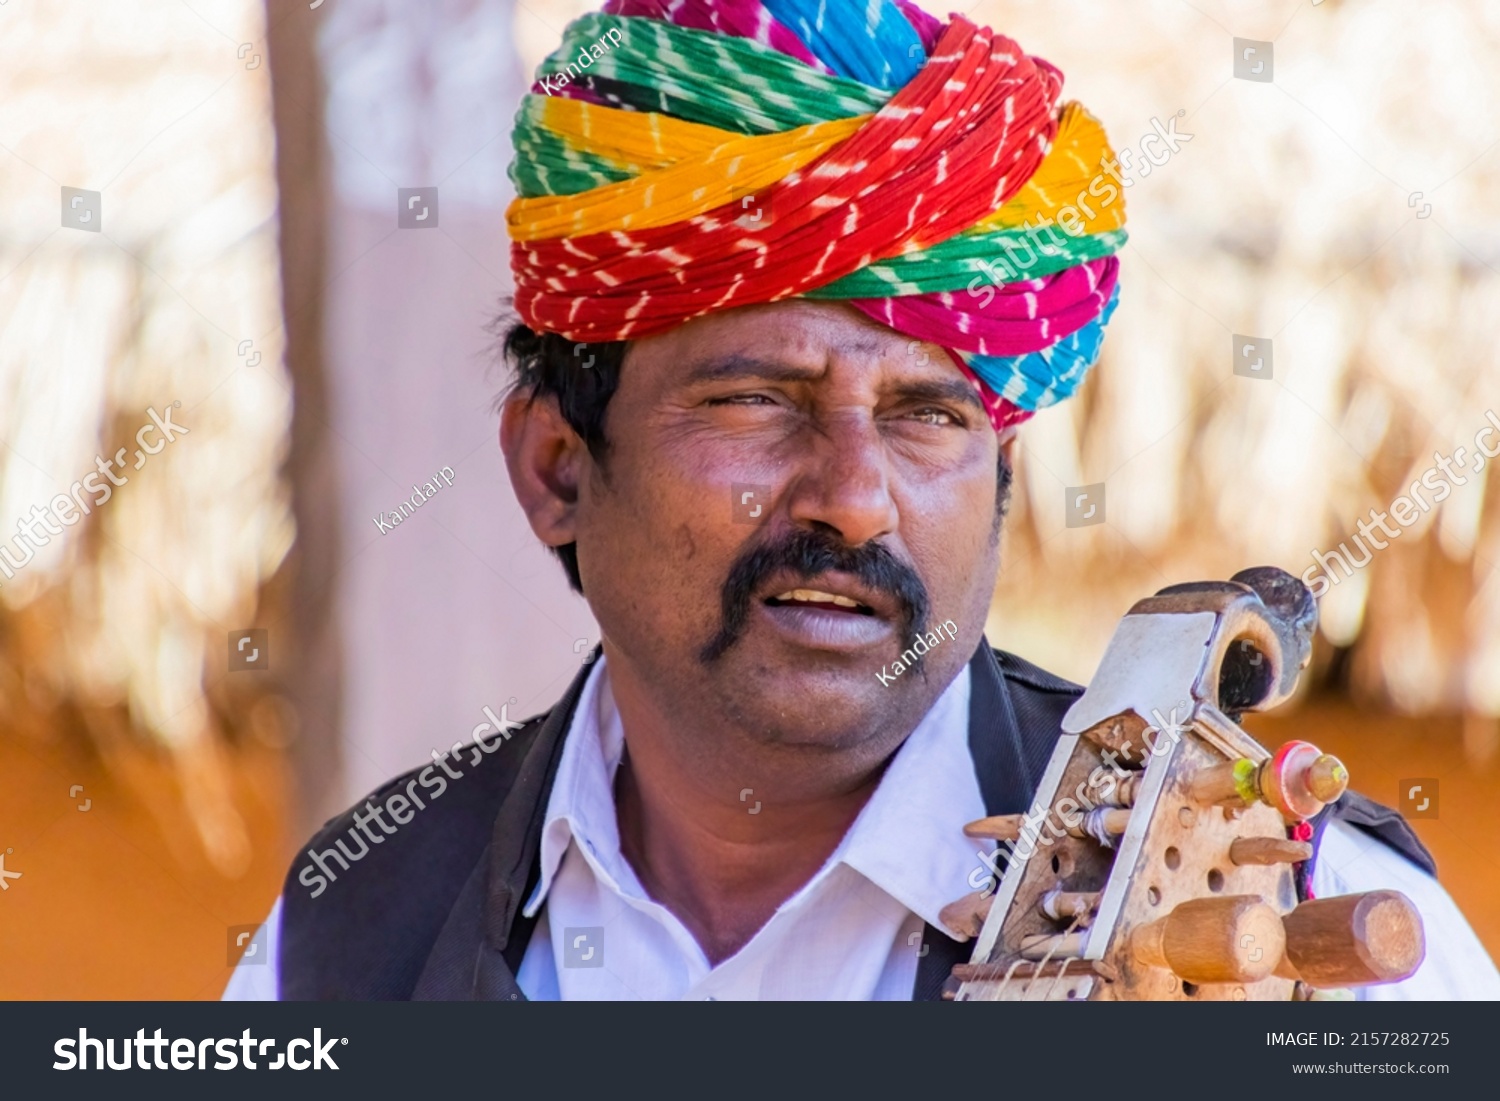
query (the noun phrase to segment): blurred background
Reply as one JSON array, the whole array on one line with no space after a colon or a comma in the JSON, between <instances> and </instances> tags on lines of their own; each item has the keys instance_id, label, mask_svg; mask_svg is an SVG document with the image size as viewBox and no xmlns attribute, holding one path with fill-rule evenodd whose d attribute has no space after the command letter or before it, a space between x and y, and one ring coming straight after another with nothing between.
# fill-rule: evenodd
<instances>
[{"instance_id":1,"label":"blurred background","mask_svg":"<svg viewBox=\"0 0 1500 1101\"><path fill-rule=\"evenodd\" d=\"M487 707L525 717L553 704L598 636L592 618L519 517L498 452L493 400L505 382L486 331L510 290L504 222L511 119L532 71L586 4L544 0L181 0L10 0L0 8L0 847L0 998L217 998L239 953L234 930L263 920L297 847L328 815L469 733ZM1076 680L1087 680L1129 604L1165 585L1272 563L1301 574L1445 456L1472 444L1500 395L1500 5L1333 0L985 0L966 11L1054 63L1123 150L1175 119L1179 149L1130 186L1122 297L1100 365L1079 396L1026 425L989 639ZM1436 780L1440 803L1414 824L1482 939L1500 956L1500 484L1482 469L1326 593L1314 667L1293 704L1249 724L1265 741L1300 734L1345 757L1357 789L1395 806L1407 779ZM415 517L387 532L374 523L446 466L454 475ZM1103 484L1104 522L1067 527L1069 489ZM1272 79L1235 78L1236 38L1255 41ZM1267 343L1268 375L1234 373L1241 337ZM182 427L173 440L141 430L157 417Z\"/></svg>"}]
</instances>

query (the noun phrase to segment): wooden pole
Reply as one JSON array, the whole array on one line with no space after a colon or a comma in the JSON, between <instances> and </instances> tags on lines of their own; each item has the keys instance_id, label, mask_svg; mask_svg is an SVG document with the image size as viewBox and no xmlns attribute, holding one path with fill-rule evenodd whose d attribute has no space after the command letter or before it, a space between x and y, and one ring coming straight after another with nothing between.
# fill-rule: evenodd
<instances>
[{"instance_id":1,"label":"wooden pole","mask_svg":"<svg viewBox=\"0 0 1500 1101\"><path fill-rule=\"evenodd\" d=\"M286 365L293 391L291 433L284 467L296 526L296 541L271 585L289 612L280 631L272 627L272 643L300 724L290 750L298 792L296 819L290 826L296 837L307 836L339 809L342 756L342 651L338 626L335 581L342 555L339 527L340 499L331 427L333 407L322 350L326 265L328 196L321 71L316 48L316 29L322 18L302 0L268 0L266 7L268 57L276 147L279 233Z\"/></svg>"}]
</instances>

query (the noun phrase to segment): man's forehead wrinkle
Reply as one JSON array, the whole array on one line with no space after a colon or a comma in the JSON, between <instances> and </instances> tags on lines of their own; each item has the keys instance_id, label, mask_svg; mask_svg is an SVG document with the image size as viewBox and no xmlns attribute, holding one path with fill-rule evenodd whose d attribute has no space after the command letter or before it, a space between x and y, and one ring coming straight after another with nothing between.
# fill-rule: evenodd
<instances>
[{"instance_id":1,"label":"man's forehead wrinkle","mask_svg":"<svg viewBox=\"0 0 1500 1101\"><path fill-rule=\"evenodd\" d=\"M835 342L834 346L831 350L839 354L849 356L868 356L876 358L883 358L894 353L897 348L901 346L898 338L893 334L887 339L873 333L866 332L857 336Z\"/></svg>"},{"instance_id":2,"label":"man's forehead wrinkle","mask_svg":"<svg viewBox=\"0 0 1500 1101\"><path fill-rule=\"evenodd\" d=\"M708 382L738 379L756 379L791 382L816 380L824 373L821 369L776 358L736 352L727 355L715 356L694 364L688 371L684 381L688 383Z\"/></svg>"}]
</instances>

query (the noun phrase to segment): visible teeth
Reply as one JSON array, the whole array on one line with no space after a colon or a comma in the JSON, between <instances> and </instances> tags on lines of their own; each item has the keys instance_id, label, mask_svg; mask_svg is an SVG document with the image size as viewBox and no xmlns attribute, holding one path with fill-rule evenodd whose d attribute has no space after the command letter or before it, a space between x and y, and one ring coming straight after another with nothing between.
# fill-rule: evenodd
<instances>
[{"instance_id":1,"label":"visible teeth","mask_svg":"<svg viewBox=\"0 0 1500 1101\"><path fill-rule=\"evenodd\" d=\"M857 609L861 606L856 601L843 596L810 589L796 589L778 595L774 599L781 601L792 601L830 603L840 606Z\"/></svg>"}]
</instances>

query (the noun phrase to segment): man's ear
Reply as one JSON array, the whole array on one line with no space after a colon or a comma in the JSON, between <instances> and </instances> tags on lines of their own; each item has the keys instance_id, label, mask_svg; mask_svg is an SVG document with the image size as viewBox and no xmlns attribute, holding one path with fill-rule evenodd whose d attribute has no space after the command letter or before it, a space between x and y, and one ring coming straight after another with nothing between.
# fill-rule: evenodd
<instances>
[{"instance_id":1,"label":"man's ear","mask_svg":"<svg viewBox=\"0 0 1500 1101\"><path fill-rule=\"evenodd\" d=\"M1014 472L1018 449L1018 425L1009 425L999 433L999 445L1007 465Z\"/></svg>"},{"instance_id":2,"label":"man's ear","mask_svg":"<svg viewBox=\"0 0 1500 1101\"><path fill-rule=\"evenodd\" d=\"M536 536L547 546L562 546L576 541L576 516L579 486L588 460L587 448L562 415L554 398L516 395L507 399L502 409L499 438L513 490Z\"/></svg>"}]
</instances>

